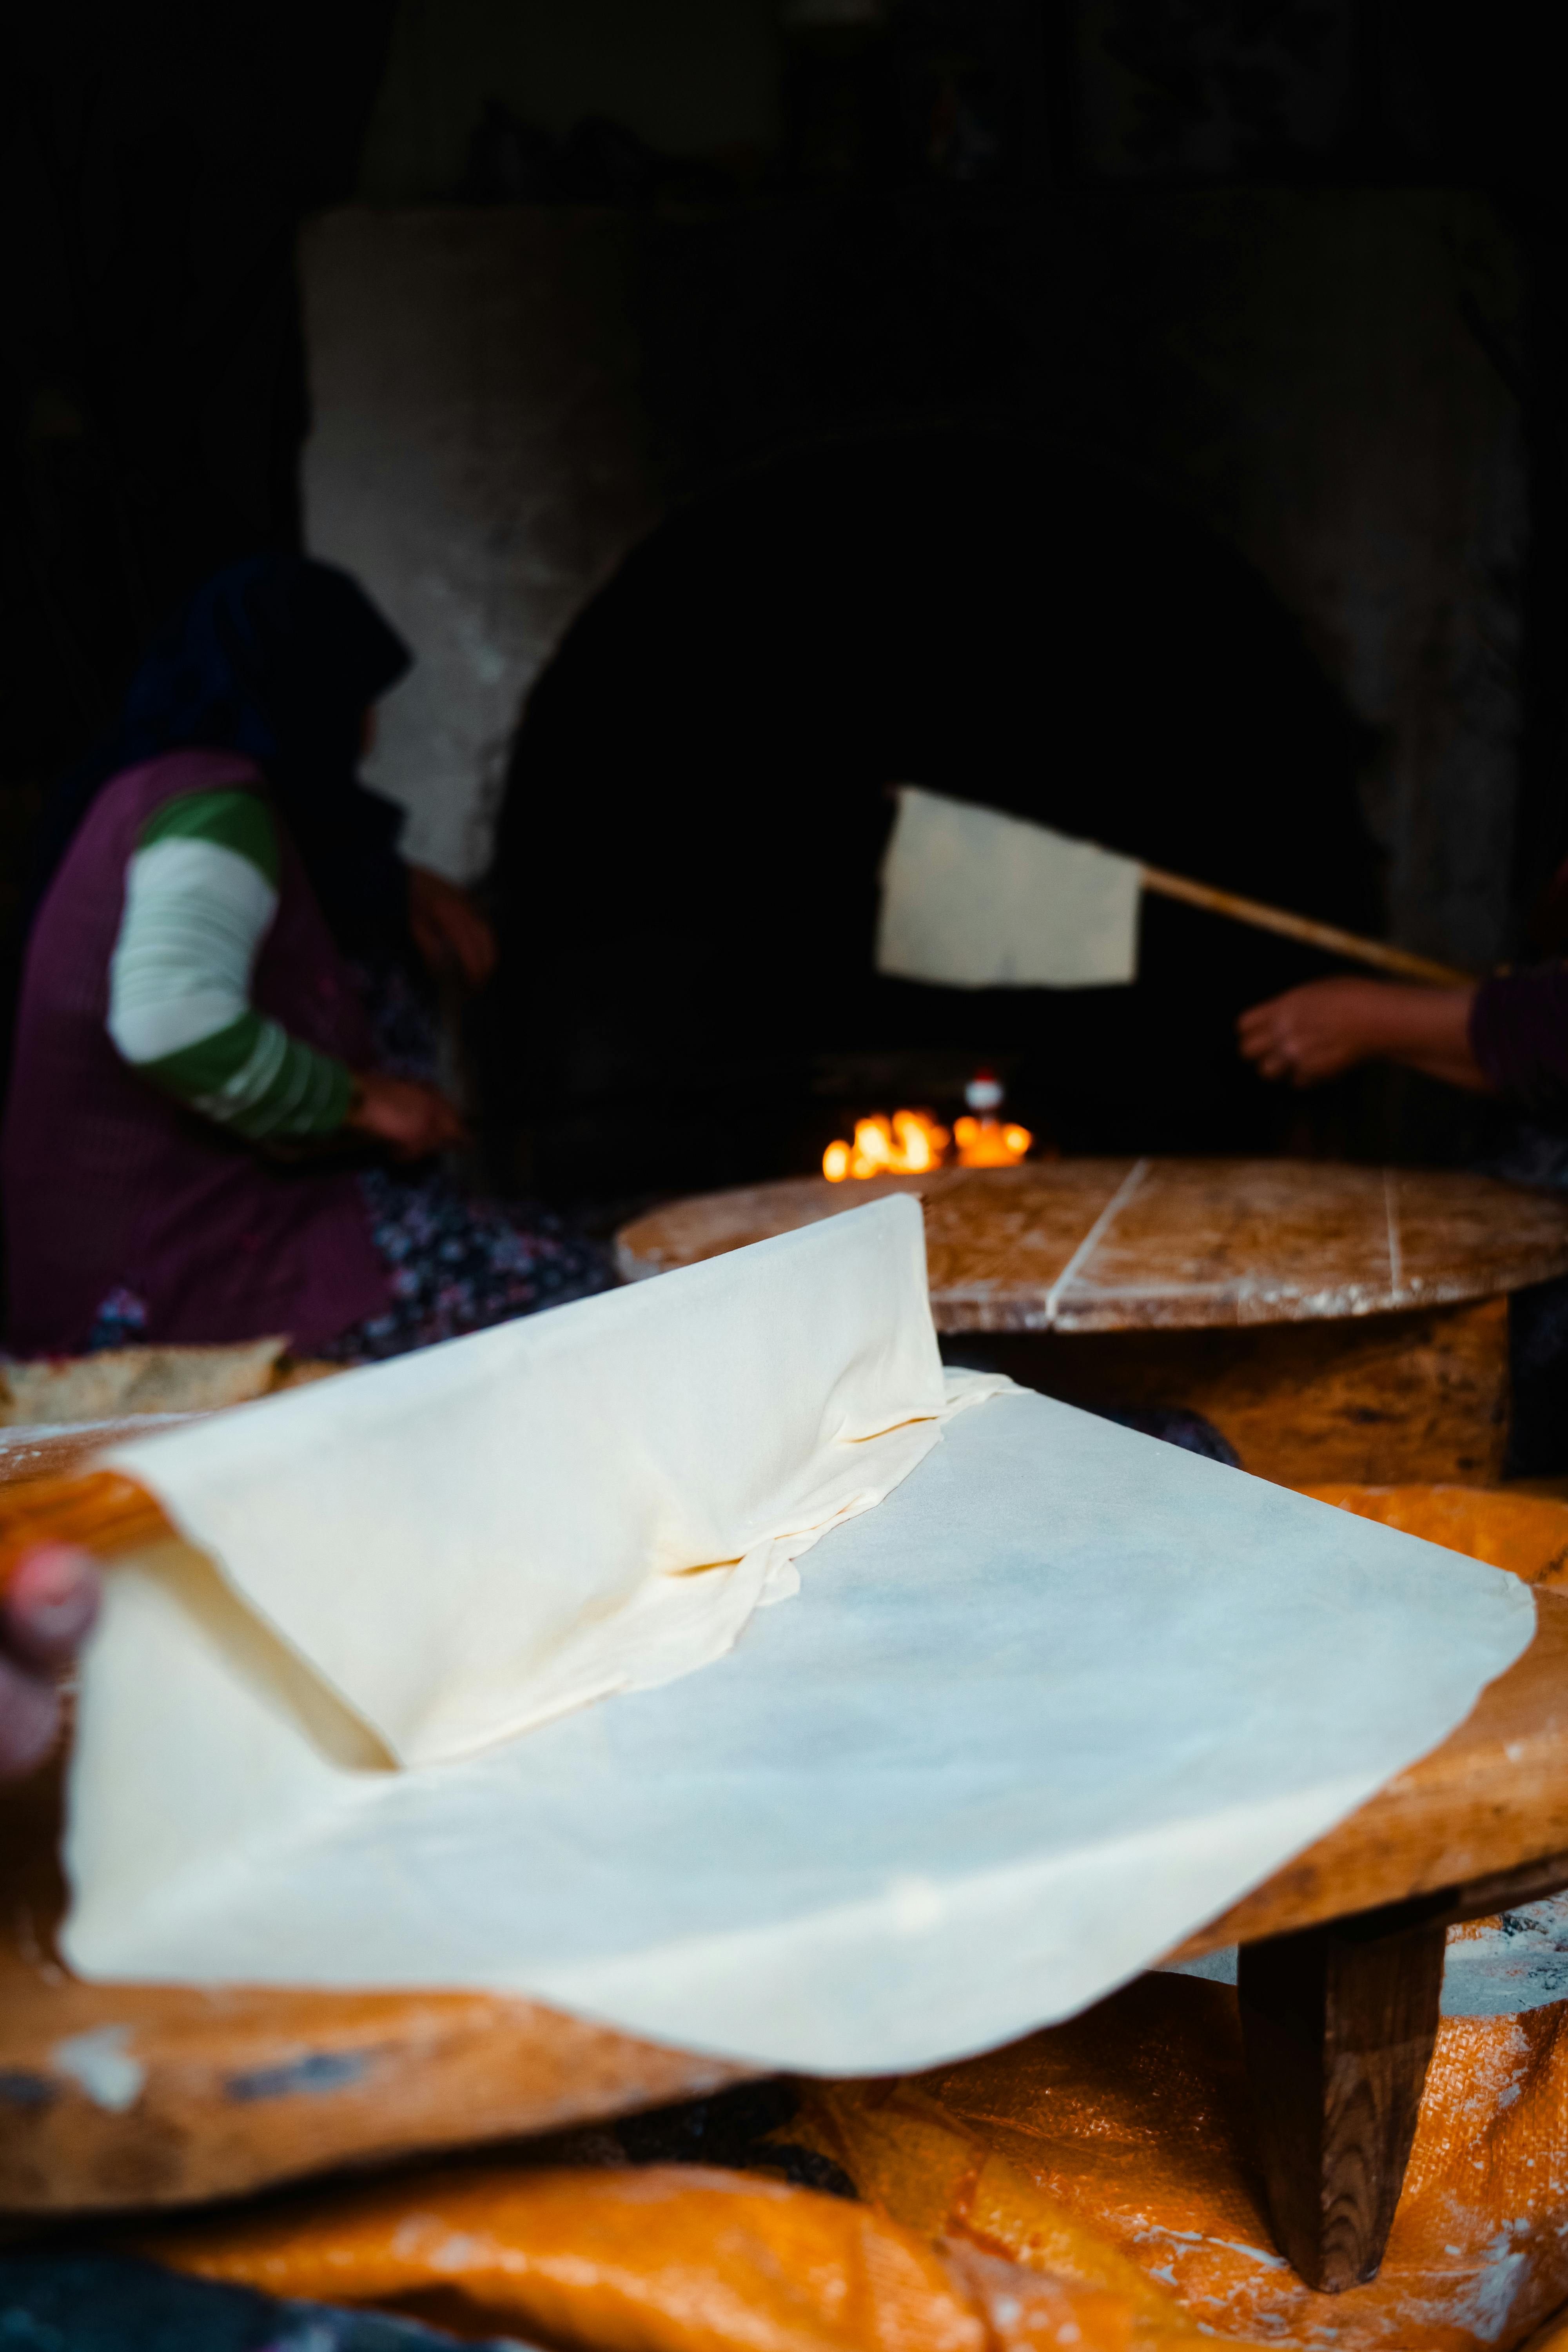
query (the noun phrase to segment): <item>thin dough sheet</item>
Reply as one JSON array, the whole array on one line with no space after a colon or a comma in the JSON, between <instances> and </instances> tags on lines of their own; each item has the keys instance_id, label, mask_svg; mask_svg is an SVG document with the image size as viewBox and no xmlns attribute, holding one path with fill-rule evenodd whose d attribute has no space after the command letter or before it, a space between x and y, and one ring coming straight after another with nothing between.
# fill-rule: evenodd
<instances>
[{"instance_id":1,"label":"thin dough sheet","mask_svg":"<svg viewBox=\"0 0 1568 2352\"><path fill-rule=\"evenodd\" d=\"M582 1708L469 1759L407 1772L375 1769L353 1721L195 1555L176 1549L116 1571L82 1681L67 1859L75 1895L64 1943L72 1967L96 1979L357 1987L476 1987L531 1996L648 2037L774 2067L879 2074L927 2066L993 2045L1085 2006L1172 1948L1442 1738L1531 1639L1533 1598L1516 1578L1026 1392L1012 1391L959 1415L878 1507L839 1520L802 1560L799 1601L750 1616L732 1648L697 1675Z\"/></svg>"},{"instance_id":2,"label":"thin dough sheet","mask_svg":"<svg viewBox=\"0 0 1568 2352\"><path fill-rule=\"evenodd\" d=\"M900 1198L671 1274L287 1394L108 1454L107 1463L142 1480L258 1622L305 1662L400 1764L426 1765L479 1748L613 1692L665 1683L722 1654L755 1607L796 1590L795 1560L836 1521L875 1506L938 1441L942 1418L1006 1382L944 1380L927 1301L923 1228L918 1203Z\"/></svg>"}]
</instances>

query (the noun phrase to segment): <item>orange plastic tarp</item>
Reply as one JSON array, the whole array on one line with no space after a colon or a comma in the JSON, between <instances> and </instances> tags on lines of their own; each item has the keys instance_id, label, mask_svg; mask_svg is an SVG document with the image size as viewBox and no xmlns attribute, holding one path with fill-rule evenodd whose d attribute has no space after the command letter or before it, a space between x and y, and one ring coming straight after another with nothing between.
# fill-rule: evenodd
<instances>
[{"instance_id":1,"label":"orange plastic tarp","mask_svg":"<svg viewBox=\"0 0 1568 2352\"><path fill-rule=\"evenodd\" d=\"M1499 1567L1546 1590L1568 1590L1568 1501L1536 1494L1447 1485L1373 1486L1335 1483L1302 1487L1300 1492Z\"/></svg>"},{"instance_id":2,"label":"orange plastic tarp","mask_svg":"<svg viewBox=\"0 0 1568 2352\"><path fill-rule=\"evenodd\" d=\"M589 2352L1194 2352L1194 2331L1173 2303L1130 2271L1128 2292L1106 2292L1019 2267L963 2242L942 2250L876 2209L747 2174L673 2166L616 2170L540 2170L515 2166L437 2169L160 2234L142 2251L183 2271L286 2296L374 2305L475 2335L513 2330L536 2342Z\"/></svg>"},{"instance_id":3,"label":"orange plastic tarp","mask_svg":"<svg viewBox=\"0 0 1568 2352\"><path fill-rule=\"evenodd\" d=\"M1568 2003L1510 2018L1444 2020L1385 2263L1374 2284L1331 2296L1310 2291L1274 2249L1258 2171L1233 1989L1181 1977L1146 1976L1078 2019L984 2058L904 2083L813 2085L790 2136L833 2157L877 2208L922 2231L963 2231L1018 2261L1128 2293L1121 2263L1175 2296L1192 2320L1223 2336L1355 2352L1474 2352L1519 2344L1568 2296Z\"/></svg>"}]
</instances>

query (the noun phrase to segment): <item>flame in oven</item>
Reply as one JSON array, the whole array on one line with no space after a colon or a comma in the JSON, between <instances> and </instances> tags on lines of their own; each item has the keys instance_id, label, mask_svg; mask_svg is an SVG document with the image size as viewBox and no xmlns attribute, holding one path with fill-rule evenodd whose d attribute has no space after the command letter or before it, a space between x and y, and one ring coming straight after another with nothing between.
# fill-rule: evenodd
<instances>
[{"instance_id":1,"label":"flame in oven","mask_svg":"<svg viewBox=\"0 0 1568 2352\"><path fill-rule=\"evenodd\" d=\"M962 1167L984 1168L1015 1166L1026 1155L1034 1140L1031 1131L1015 1123L964 1116L951 1131L924 1111L899 1109L889 1117L879 1113L857 1121L853 1143L837 1139L825 1150L822 1165L824 1176L832 1182L897 1173L921 1173L955 1160Z\"/></svg>"}]
</instances>

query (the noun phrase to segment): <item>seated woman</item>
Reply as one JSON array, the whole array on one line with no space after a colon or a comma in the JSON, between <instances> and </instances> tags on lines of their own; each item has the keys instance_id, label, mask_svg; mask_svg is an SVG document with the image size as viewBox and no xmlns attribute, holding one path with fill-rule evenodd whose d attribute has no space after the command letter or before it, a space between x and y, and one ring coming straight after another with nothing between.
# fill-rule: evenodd
<instances>
[{"instance_id":1,"label":"seated woman","mask_svg":"<svg viewBox=\"0 0 1568 2352\"><path fill-rule=\"evenodd\" d=\"M86 1351L131 1340L216 1343L285 1333L298 1351L353 1362L391 1355L602 1288L611 1277L597 1253L543 1214L465 1200L431 1159L463 1136L460 1114L434 1082L434 1025L413 975L419 963L479 982L494 958L488 926L461 891L396 856L401 813L356 780L372 705L409 667L406 650L350 578L329 565L272 554L234 566L205 584L136 675L113 739L60 787L42 824L43 878L28 940L3 1150L12 1348L18 1355Z\"/></svg>"}]
</instances>

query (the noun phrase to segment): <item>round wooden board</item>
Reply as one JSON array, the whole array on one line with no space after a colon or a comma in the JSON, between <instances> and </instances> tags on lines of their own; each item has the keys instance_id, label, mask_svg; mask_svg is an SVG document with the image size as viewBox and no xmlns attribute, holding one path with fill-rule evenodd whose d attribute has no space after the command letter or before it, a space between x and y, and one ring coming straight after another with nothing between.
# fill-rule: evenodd
<instances>
[{"instance_id":1,"label":"round wooden board","mask_svg":"<svg viewBox=\"0 0 1568 2352\"><path fill-rule=\"evenodd\" d=\"M754 2071L710 2055L671 2050L518 1997L436 1989L419 1993L87 1984L69 1977L55 1952L55 1931L66 1900L59 1860L61 1777L58 1760L20 1783L0 1783L0 2215L176 2204L232 2195L338 2164L555 2130L710 2091ZM147 1417L0 1433L0 1486L68 1474L107 1444L167 1423Z\"/></svg>"},{"instance_id":2,"label":"round wooden board","mask_svg":"<svg viewBox=\"0 0 1568 2352\"><path fill-rule=\"evenodd\" d=\"M57 1861L57 1774L0 1791L0 2214L78 2213L206 2200L329 2168L562 2128L710 2091L755 2070L712 2057L666 2049L521 2000L475 1992L353 1992L79 1983L54 1958L53 1937L63 1897ZM1536 1638L1518 1662L1485 1691L1465 1725L1284 1868L1167 1957L1183 1958L1559 1856L1568 1871L1568 1597L1540 1591Z\"/></svg>"},{"instance_id":3,"label":"round wooden board","mask_svg":"<svg viewBox=\"0 0 1568 2352\"><path fill-rule=\"evenodd\" d=\"M224 2198L335 2166L542 2133L710 2092L755 2071L710 2055L669 2049L518 1997L434 1988L418 1993L81 1983L59 1964L53 1937L66 1898L58 1864L60 1775L57 1767L0 1790L0 2215L153 2207Z\"/></svg>"},{"instance_id":4,"label":"round wooden board","mask_svg":"<svg viewBox=\"0 0 1568 2352\"><path fill-rule=\"evenodd\" d=\"M1568 1198L1465 1174L1285 1160L1084 1159L832 1184L818 1177L676 1201L622 1228L617 1260L626 1278L647 1277L861 1206L893 1191L913 1192L924 1201L932 1313L939 1329L1081 1332L1260 1325L1370 1315L1495 1296L1568 1271Z\"/></svg>"},{"instance_id":5,"label":"round wooden board","mask_svg":"<svg viewBox=\"0 0 1568 2352\"><path fill-rule=\"evenodd\" d=\"M59 1965L54 1937L65 1895L58 1861L60 1776L57 1767L0 1790L0 2216L104 2212L230 2197L328 2168L556 2130L713 2090L753 2070L710 2054L670 2050L521 1999L472 1991L371 1992L83 1983ZM1271 1936L1568 1850L1568 1598L1541 1591L1536 1640L1447 1740L1170 1957L1189 1958L1242 1938ZM58 1475L104 1443L101 1428L48 1433L47 1471ZM0 1459L0 1483L39 1471L32 1432ZM738 1232L708 1252L761 1236Z\"/></svg>"}]
</instances>

